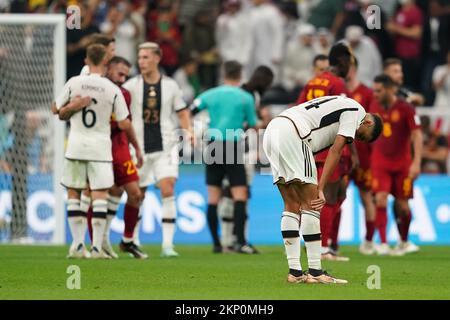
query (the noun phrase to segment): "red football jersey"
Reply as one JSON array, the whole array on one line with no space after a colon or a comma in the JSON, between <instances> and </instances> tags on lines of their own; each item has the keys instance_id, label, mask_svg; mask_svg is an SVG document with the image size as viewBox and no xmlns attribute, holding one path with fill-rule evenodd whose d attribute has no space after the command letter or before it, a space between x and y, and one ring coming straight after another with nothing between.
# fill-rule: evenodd
<instances>
[{"instance_id":1,"label":"red football jersey","mask_svg":"<svg viewBox=\"0 0 450 320\"><path fill-rule=\"evenodd\" d=\"M373 96L373 91L365 85L361 83L354 91L349 91L349 97L353 99L363 106L367 113L369 109ZM356 147L360 163L360 167L367 170L370 166L371 144L355 140L354 142Z\"/></svg>"},{"instance_id":2,"label":"red football jersey","mask_svg":"<svg viewBox=\"0 0 450 320\"><path fill-rule=\"evenodd\" d=\"M328 71L325 71L314 78L307 83L300 94L297 100L297 104L301 104L310 100L324 96L337 95L344 95L348 96L348 92L344 81L339 77ZM314 156L316 162L325 162L328 153L328 149L324 151L319 153ZM344 150L342 157L350 157L350 152L347 146Z\"/></svg>"},{"instance_id":3,"label":"red football jersey","mask_svg":"<svg viewBox=\"0 0 450 320\"><path fill-rule=\"evenodd\" d=\"M402 99L397 99L393 106L386 109L379 104L374 98L369 108L372 113L378 113L384 121L382 133L378 139L374 142L372 147L371 164L372 168L384 168L392 170L400 170L410 166L411 162L411 134L413 130L420 128L420 122L415 112L414 107Z\"/></svg>"},{"instance_id":4,"label":"red football jersey","mask_svg":"<svg viewBox=\"0 0 450 320\"><path fill-rule=\"evenodd\" d=\"M313 99L324 96L337 95L349 95L343 80L329 71L325 71L314 78L307 83L300 94L297 100L297 105Z\"/></svg>"},{"instance_id":5,"label":"red football jersey","mask_svg":"<svg viewBox=\"0 0 450 320\"><path fill-rule=\"evenodd\" d=\"M115 116L113 112L113 114L110 122L111 128L111 134L112 146L113 160L114 162L119 161L125 161L131 159L129 149L129 142L126 133L119 128L118 124L115 120ZM131 97L129 91L121 87L120 87L129 111L130 112ZM131 120L131 114L127 117Z\"/></svg>"}]
</instances>

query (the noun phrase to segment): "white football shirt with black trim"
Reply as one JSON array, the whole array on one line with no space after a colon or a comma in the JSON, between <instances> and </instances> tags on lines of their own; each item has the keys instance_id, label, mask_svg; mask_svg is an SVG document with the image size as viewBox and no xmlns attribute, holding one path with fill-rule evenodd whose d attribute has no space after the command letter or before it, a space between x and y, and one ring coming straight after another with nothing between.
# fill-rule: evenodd
<instances>
[{"instance_id":1,"label":"white football shirt with black trim","mask_svg":"<svg viewBox=\"0 0 450 320\"><path fill-rule=\"evenodd\" d=\"M68 103L76 96L84 97L89 96L92 100L91 104L74 114L70 119L70 130L66 154L66 159L96 161L112 161L112 156L111 129L110 122L113 111L117 121L125 120L129 114L127 106L121 90L112 82L98 74L92 74L76 76L72 78L67 82L55 101L56 106L58 110Z\"/></svg>"},{"instance_id":2,"label":"white football shirt with black trim","mask_svg":"<svg viewBox=\"0 0 450 320\"><path fill-rule=\"evenodd\" d=\"M290 108L282 112L279 116L288 118L294 123L301 138L308 143L314 153L324 150L333 144L338 134L348 138L351 142L355 137L356 131L362 123L365 117L366 113L363 107L353 99L341 96L324 96L301 104Z\"/></svg>"}]
</instances>

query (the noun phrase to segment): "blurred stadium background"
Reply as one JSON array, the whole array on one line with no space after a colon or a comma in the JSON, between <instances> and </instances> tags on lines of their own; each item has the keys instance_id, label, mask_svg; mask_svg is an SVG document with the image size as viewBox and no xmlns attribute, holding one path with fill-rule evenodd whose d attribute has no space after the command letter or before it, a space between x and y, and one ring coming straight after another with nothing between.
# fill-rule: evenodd
<instances>
[{"instance_id":1,"label":"blurred stadium background","mask_svg":"<svg viewBox=\"0 0 450 320\"><path fill-rule=\"evenodd\" d=\"M244 64L247 76L259 64L269 65L276 73L275 85L263 98L263 104L270 106L272 114L276 114L295 101L302 87L313 76L312 59L318 53L326 54L334 41L345 39L350 42L361 67L359 77L369 87L374 76L382 72L382 61L392 56L403 61L405 87L424 96L424 103L416 110L430 126L424 128L425 140L422 173L415 187L415 197L411 201L414 219L411 226L411 241L421 244L450 244L450 187L448 145L450 134L450 0L417 0L421 34L415 41L416 53L406 52L397 35L387 26L401 10L405 1L389 0L313 0L281 1L245 0L237 1L201 0L109 0L74 1L48 0L0 0L0 113L0 242L41 243L68 243L64 231L64 213L57 210L63 204L57 195L58 154L62 157L63 140L50 112L50 107L57 84L79 73L84 63L86 36L96 32L112 34L116 39L116 53L136 64L137 45L146 40L160 42L164 55L161 66L166 74L173 76L182 88L186 102L190 103L199 93L220 83L220 65L223 60L236 59ZM199 165L182 165L177 191L178 221L175 243L211 243L205 217L206 191L203 166ZM250 242L257 244L278 244L281 240L278 225L281 200L272 185L270 176L259 174L255 178L250 205ZM58 48L56 25L26 22L12 25L4 21L13 14L31 14L42 18L42 14L65 14L69 5L78 5L81 10L81 30L67 30L63 51L66 61L55 61ZM356 188L351 184L343 210L340 238L343 243L358 244L364 232L364 216ZM159 243L161 236L161 204L155 189L149 189L145 200L141 237L142 243ZM366 22L366 10L372 3L381 7L381 29L368 29ZM123 229L123 221L120 213L112 224L112 240L118 242ZM394 222L389 224L389 241L395 241L398 236ZM254 7L252 3L268 2L269 8ZM265 30L250 27L258 23L271 26ZM56 67L65 65L65 74L58 74ZM19 48L18 55L10 54ZM229 12L238 12L232 18Z\"/></svg>"}]
</instances>

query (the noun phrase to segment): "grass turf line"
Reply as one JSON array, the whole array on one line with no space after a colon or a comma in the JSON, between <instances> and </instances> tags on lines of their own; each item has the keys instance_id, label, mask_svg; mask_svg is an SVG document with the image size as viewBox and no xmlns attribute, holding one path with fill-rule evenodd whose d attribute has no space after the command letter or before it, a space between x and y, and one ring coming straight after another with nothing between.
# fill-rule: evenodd
<instances>
[{"instance_id":1,"label":"grass turf line","mask_svg":"<svg viewBox=\"0 0 450 320\"><path fill-rule=\"evenodd\" d=\"M323 267L335 276L349 280L349 285L337 286L290 284L286 282L287 266L283 246L264 246L258 247L264 254L251 256L232 254L219 255L211 253L211 246L177 246L177 251L182 255L178 258L165 259L159 257L160 246L144 246L145 251L150 253L150 259L142 261L133 259L121 252L119 260L69 260L65 258L68 248L60 246L22 246L0 245L0 299L264 299L450 299L450 261L449 257L450 247L442 247L423 246L420 253L399 257L360 256L356 247L342 247L342 254L347 255L351 258L351 262L323 262ZM68 265L78 265L81 270L81 290L67 290L66 281L69 276L66 272ZM369 275L366 268L371 265L378 265L381 270L381 290L368 290L366 283ZM306 257L302 250L302 267L306 268Z\"/></svg>"}]
</instances>

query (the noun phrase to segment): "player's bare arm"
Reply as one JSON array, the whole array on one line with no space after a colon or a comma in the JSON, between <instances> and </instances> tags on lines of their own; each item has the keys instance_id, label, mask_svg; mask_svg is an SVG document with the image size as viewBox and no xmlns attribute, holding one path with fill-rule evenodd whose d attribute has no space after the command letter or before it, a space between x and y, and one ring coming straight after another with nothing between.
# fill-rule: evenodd
<instances>
[{"instance_id":1,"label":"player's bare arm","mask_svg":"<svg viewBox=\"0 0 450 320\"><path fill-rule=\"evenodd\" d=\"M52 110L54 114L58 114L60 120L66 121L70 119L72 115L83 109L84 107L88 106L91 102L91 98L87 96L85 97L76 96L72 101L65 105L59 110L56 109L56 105L52 105Z\"/></svg>"},{"instance_id":2,"label":"player's bare arm","mask_svg":"<svg viewBox=\"0 0 450 320\"><path fill-rule=\"evenodd\" d=\"M178 120L179 118L180 127L186 131L189 136L187 137L190 141L190 142L193 146L195 143L194 135L192 125L191 116L191 112L189 108L187 108L178 112L177 111Z\"/></svg>"},{"instance_id":3,"label":"player's bare arm","mask_svg":"<svg viewBox=\"0 0 450 320\"><path fill-rule=\"evenodd\" d=\"M409 177L414 180L420 174L420 170L422 154L423 142L423 138L421 129L416 129L412 131L411 136L412 143L414 152L413 159L412 163L409 169Z\"/></svg>"},{"instance_id":4,"label":"player's bare arm","mask_svg":"<svg viewBox=\"0 0 450 320\"><path fill-rule=\"evenodd\" d=\"M137 165L136 163L137 168L141 168L143 164L143 159L142 152L139 146L134 129L130 120L129 119L125 119L121 121L118 121L118 127L126 133L128 140L134 148L136 153L137 161Z\"/></svg>"},{"instance_id":5,"label":"player's bare arm","mask_svg":"<svg viewBox=\"0 0 450 320\"><path fill-rule=\"evenodd\" d=\"M324 167L323 173L319 182L318 190L319 192L319 198L311 202L311 207L315 210L319 210L324 206L325 202L324 190L327 182L332 173L335 169L340 159L342 152L344 148L347 143L347 138L338 134L333 144L330 148L325 162Z\"/></svg>"},{"instance_id":6,"label":"player's bare arm","mask_svg":"<svg viewBox=\"0 0 450 320\"><path fill-rule=\"evenodd\" d=\"M353 171L360 166L359 156L358 155L356 147L354 144L350 144L349 146L351 154L352 170Z\"/></svg>"}]
</instances>

